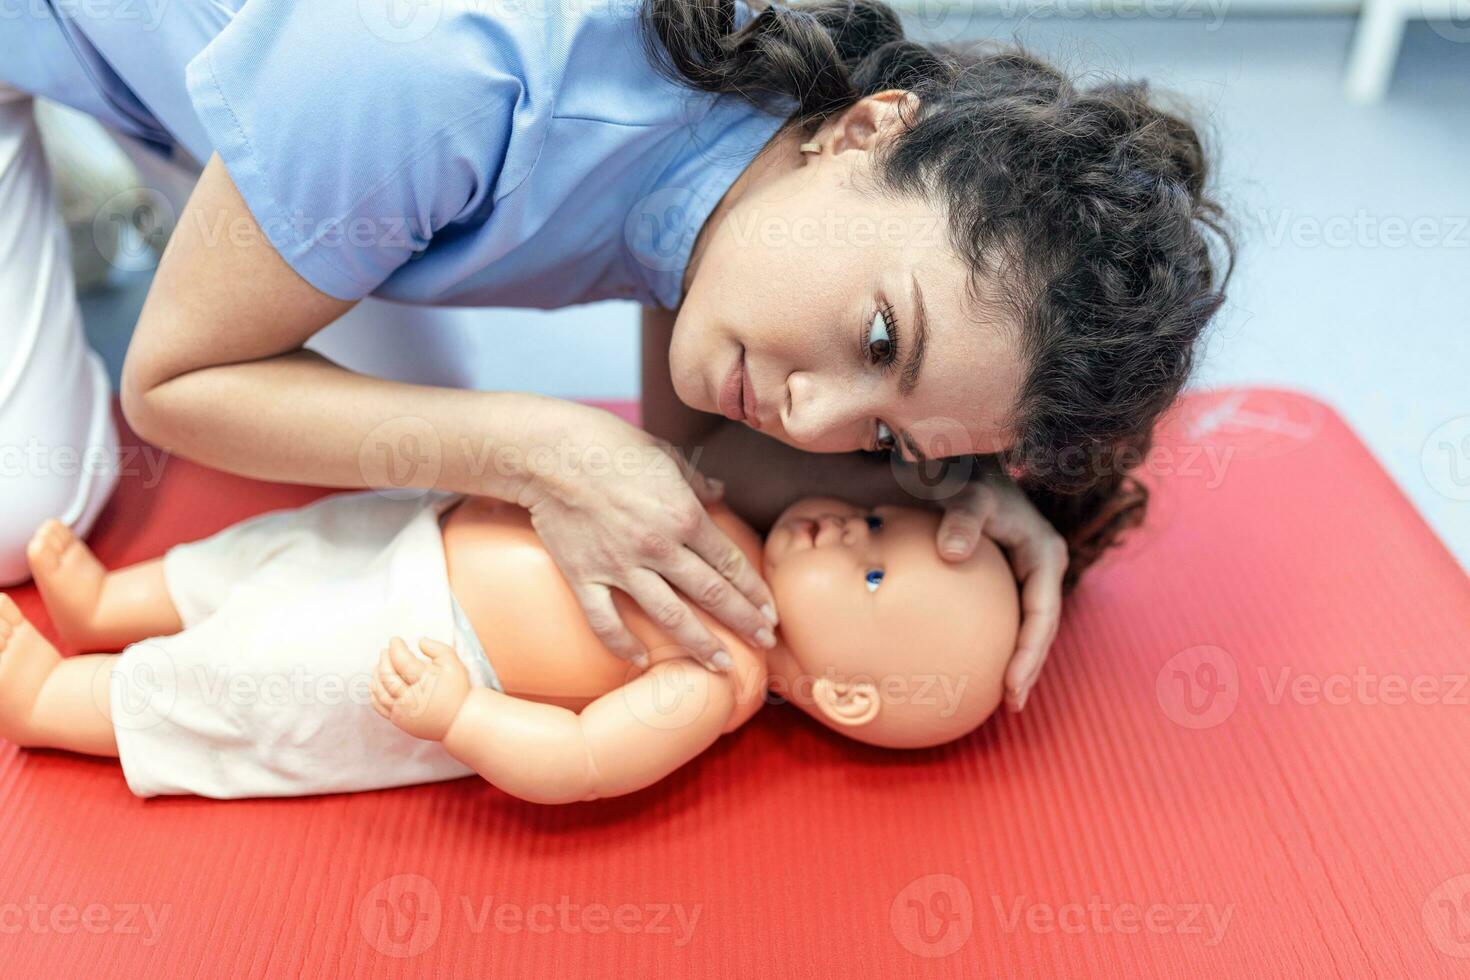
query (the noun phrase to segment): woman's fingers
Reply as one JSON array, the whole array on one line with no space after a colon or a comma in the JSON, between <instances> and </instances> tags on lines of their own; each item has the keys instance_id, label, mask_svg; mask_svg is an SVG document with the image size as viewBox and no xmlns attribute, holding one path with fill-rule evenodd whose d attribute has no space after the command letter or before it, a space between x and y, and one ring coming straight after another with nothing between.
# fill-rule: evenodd
<instances>
[{"instance_id":1,"label":"woman's fingers","mask_svg":"<svg viewBox=\"0 0 1470 980\"><path fill-rule=\"evenodd\" d=\"M724 489L723 481L710 477L705 476L697 470L691 470L689 480L691 488L702 504L707 505L717 502L723 497Z\"/></svg>"},{"instance_id":2,"label":"woman's fingers","mask_svg":"<svg viewBox=\"0 0 1470 980\"><path fill-rule=\"evenodd\" d=\"M718 641L661 575L651 571L644 571L631 576L627 588L630 595L658 625L668 633L676 644L709 669L717 671L729 671L734 662Z\"/></svg>"},{"instance_id":3,"label":"woman's fingers","mask_svg":"<svg viewBox=\"0 0 1470 980\"><path fill-rule=\"evenodd\" d=\"M1015 653L1007 669L1005 681L1007 705L1013 712L1022 710L1044 664L1059 627L1061 611L1061 582L1066 566L1054 567L1044 562L1032 570L1022 584L1022 622Z\"/></svg>"},{"instance_id":4,"label":"woman's fingers","mask_svg":"<svg viewBox=\"0 0 1470 980\"><path fill-rule=\"evenodd\" d=\"M952 561L961 561L969 557L986 531L988 521L996 506L996 494L983 484L975 483L963 496L946 509L937 533L936 543L943 558Z\"/></svg>"},{"instance_id":5,"label":"woman's fingers","mask_svg":"<svg viewBox=\"0 0 1470 980\"><path fill-rule=\"evenodd\" d=\"M588 468L546 485L546 492L530 505L532 524L574 590L595 634L614 654L646 666L646 651L618 614L609 590L616 587L629 595L692 656L709 666L724 668L732 659L692 610L701 607L755 644L774 643L762 632L773 628L776 612L768 588L742 552L713 522L704 507L721 498L722 484L683 464L678 449L606 412L568 408L567 438L580 446L613 452L631 447L650 452L653 464L635 468Z\"/></svg>"},{"instance_id":6,"label":"woman's fingers","mask_svg":"<svg viewBox=\"0 0 1470 980\"><path fill-rule=\"evenodd\" d=\"M1062 583L1069 559L1066 544L1017 485L1003 471L990 470L947 507L935 540L944 559L959 560L971 555L982 534L1003 547L1021 586L1021 623L1016 646L1005 677L1007 707L1020 712L1038 678L1058 630L1062 608Z\"/></svg>"},{"instance_id":7,"label":"woman's fingers","mask_svg":"<svg viewBox=\"0 0 1470 980\"><path fill-rule=\"evenodd\" d=\"M705 514L698 528L687 543L688 551L717 576L712 579L690 582L676 582L680 588L733 629L754 638L759 630L777 625L778 615L769 587L743 551ZM720 583L728 583L728 588L722 588ZM706 592L712 601L705 601Z\"/></svg>"},{"instance_id":8,"label":"woman's fingers","mask_svg":"<svg viewBox=\"0 0 1470 980\"><path fill-rule=\"evenodd\" d=\"M593 632L607 649L615 655L645 669L649 662L645 648L626 626L613 601L609 587L595 583L573 583L573 589Z\"/></svg>"},{"instance_id":9,"label":"woman's fingers","mask_svg":"<svg viewBox=\"0 0 1470 980\"><path fill-rule=\"evenodd\" d=\"M768 649L775 645L773 623L728 579L697 554L686 549L683 560L675 565L665 576L668 582L733 629L745 635L753 645Z\"/></svg>"}]
</instances>

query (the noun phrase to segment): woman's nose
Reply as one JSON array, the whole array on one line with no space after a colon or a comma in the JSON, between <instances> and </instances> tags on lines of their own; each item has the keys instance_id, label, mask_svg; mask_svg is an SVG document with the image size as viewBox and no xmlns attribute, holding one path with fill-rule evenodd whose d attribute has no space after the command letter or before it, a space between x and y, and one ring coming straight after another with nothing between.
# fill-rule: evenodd
<instances>
[{"instance_id":1,"label":"woman's nose","mask_svg":"<svg viewBox=\"0 0 1470 980\"><path fill-rule=\"evenodd\" d=\"M795 443L805 447L830 449L858 448L856 441L849 437L846 441L852 445L836 446L836 442L843 439L856 417L855 392L844 392L837 385L826 382L812 374L797 372L788 377L789 406L782 421L787 436Z\"/></svg>"}]
</instances>

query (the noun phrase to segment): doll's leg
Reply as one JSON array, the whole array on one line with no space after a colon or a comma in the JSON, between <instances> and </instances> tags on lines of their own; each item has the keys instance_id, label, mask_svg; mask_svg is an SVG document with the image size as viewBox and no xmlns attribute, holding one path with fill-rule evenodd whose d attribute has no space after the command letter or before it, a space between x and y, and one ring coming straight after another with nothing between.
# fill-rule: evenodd
<instances>
[{"instance_id":1,"label":"doll's leg","mask_svg":"<svg viewBox=\"0 0 1470 980\"><path fill-rule=\"evenodd\" d=\"M32 574L60 635L79 650L117 650L142 639L176 633L183 625L166 586L161 558L109 572L86 545L62 522L52 519L41 525L26 550Z\"/></svg>"},{"instance_id":2,"label":"doll's leg","mask_svg":"<svg viewBox=\"0 0 1470 980\"><path fill-rule=\"evenodd\" d=\"M87 655L62 658L53 646L26 620L10 596L0 593L0 736L23 746L55 748L102 756L118 756L110 710L108 680L115 655Z\"/></svg>"}]
</instances>

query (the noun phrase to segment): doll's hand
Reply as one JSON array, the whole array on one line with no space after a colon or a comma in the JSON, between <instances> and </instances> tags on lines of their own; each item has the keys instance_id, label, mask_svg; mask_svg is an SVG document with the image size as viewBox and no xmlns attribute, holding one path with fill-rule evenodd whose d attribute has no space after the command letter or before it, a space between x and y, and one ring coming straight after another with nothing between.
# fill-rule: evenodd
<instances>
[{"instance_id":1,"label":"doll's hand","mask_svg":"<svg viewBox=\"0 0 1470 980\"><path fill-rule=\"evenodd\" d=\"M470 679L467 671L451 647L434 640L421 639L419 645L421 651L429 658L427 662L414 655L400 638L394 637L382 653L370 682L373 704L378 713L409 734L425 740L442 740L454 721L470 690Z\"/></svg>"},{"instance_id":2,"label":"doll's hand","mask_svg":"<svg viewBox=\"0 0 1470 980\"><path fill-rule=\"evenodd\" d=\"M980 478L972 480L966 489L945 504L945 513L938 531L937 542L942 558L961 561L972 553L983 533L1003 548L1021 585L1022 620L1016 649L1008 665L1005 680L1007 706L1013 711L1021 711L1040 672L1058 630L1062 606L1062 582L1068 563L1067 544L1003 469L989 461L985 461Z\"/></svg>"}]
</instances>

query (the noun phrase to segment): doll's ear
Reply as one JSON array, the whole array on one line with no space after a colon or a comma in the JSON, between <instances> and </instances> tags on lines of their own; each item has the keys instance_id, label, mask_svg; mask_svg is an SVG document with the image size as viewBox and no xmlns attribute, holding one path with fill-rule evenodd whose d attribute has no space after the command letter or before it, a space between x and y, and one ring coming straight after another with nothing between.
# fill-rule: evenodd
<instances>
[{"instance_id":1,"label":"doll's ear","mask_svg":"<svg viewBox=\"0 0 1470 980\"><path fill-rule=\"evenodd\" d=\"M881 703L876 686L866 682L840 682L825 677L814 680L812 691L813 703L822 716L835 725L845 727L857 727L868 724L877 717L881 709Z\"/></svg>"}]
</instances>

